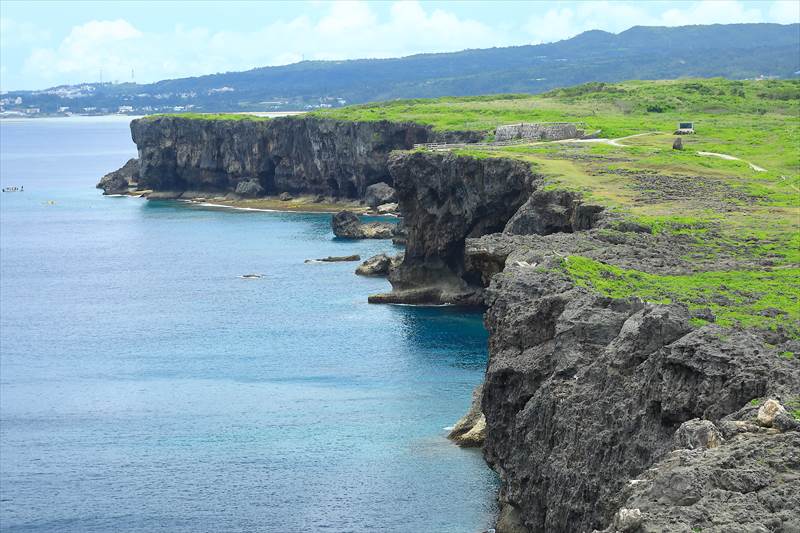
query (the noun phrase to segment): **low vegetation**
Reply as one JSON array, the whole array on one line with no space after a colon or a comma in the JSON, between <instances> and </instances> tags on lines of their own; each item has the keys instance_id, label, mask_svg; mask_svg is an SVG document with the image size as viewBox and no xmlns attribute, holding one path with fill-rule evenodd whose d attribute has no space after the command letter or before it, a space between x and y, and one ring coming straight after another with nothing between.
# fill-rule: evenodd
<instances>
[{"instance_id":1,"label":"low vegetation","mask_svg":"<svg viewBox=\"0 0 800 533\"><path fill-rule=\"evenodd\" d=\"M576 256L565 258L562 263L564 270L581 286L592 288L605 295L618 298L637 297L653 303L683 303L691 310L710 310L716 318L716 323L723 326L754 327L776 331L783 330L789 337L800 338L800 268L782 269L768 272L752 271L734 271L708 272L679 276L661 276L635 270L628 270L601 263L584 257ZM704 323L704 319L695 319L696 324Z\"/></svg>"}]
</instances>

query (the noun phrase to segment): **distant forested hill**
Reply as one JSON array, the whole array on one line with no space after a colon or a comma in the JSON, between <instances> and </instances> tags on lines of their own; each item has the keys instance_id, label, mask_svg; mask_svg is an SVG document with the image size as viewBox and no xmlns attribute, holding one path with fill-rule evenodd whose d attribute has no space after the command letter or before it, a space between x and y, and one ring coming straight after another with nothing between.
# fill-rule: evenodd
<instances>
[{"instance_id":1,"label":"distant forested hill","mask_svg":"<svg viewBox=\"0 0 800 533\"><path fill-rule=\"evenodd\" d=\"M393 59L369 59L342 61L306 61L290 65L162 81L150 84L92 84L55 88L40 92L22 91L2 95L5 110L38 108L44 114L69 106L69 112L117 112L122 105L124 113L158 112L178 110L211 111L275 110L338 106L345 104L402 98L471 95L512 92L536 93L591 81L610 82L631 79L660 79L690 77L756 78L760 76L787 78L796 77L800 71L800 25L756 24L735 24L679 27L634 27L619 34L593 30L560 42L539 45L471 50L440 54L425 54Z\"/></svg>"}]
</instances>

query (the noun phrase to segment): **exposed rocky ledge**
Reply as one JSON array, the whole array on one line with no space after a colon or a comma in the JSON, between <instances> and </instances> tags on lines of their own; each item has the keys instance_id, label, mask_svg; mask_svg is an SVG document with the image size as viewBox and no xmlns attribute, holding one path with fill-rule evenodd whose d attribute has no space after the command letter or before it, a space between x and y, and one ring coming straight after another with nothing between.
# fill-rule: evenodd
<instances>
[{"instance_id":1,"label":"exposed rocky ledge","mask_svg":"<svg viewBox=\"0 0 800 533\"><path fill-rule=\"evenodd\" d=\"M483 445L485 439L486 421L481 407L483 395L483 385L481 384L473 391L472 402L468 411L453 427L448 436L452 440L461 446L468 447L478 447Z\"/></svg>"}]
</instances>

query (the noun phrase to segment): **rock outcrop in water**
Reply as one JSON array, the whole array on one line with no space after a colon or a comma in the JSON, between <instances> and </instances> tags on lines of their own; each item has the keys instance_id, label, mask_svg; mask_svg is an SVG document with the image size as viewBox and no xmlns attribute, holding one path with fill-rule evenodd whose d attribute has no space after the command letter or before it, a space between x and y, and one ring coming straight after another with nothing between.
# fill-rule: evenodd
<instances>
[{"instance_id":1,"label":"rock outcrop in water","mask_svg":"<svg viewBox=\"0 0 800 533\"><path fill-rule=\"evenodd\" d=\"M369 276L386 276L403 261L403 254L399 254L394 256L390 256L386 254L379 254L365 260L355 271L356 275Z\"/></svg>"},{"instance_id":2,"label":"rock outcrop in water","mask_svg":"<svg viewBox=\"0 0 800 533\"><path fill-rule=\"evenodd\" d=\"M130 159L119 169L109 173L102 177L96 188L103 189L104 194L123 194L128 192L129 188L137 183L139 179L139 165L137 159Z\"/></svg>"},{"instance_id":3,"label":"rock outcrop in water","mask_svg":"<svg viewBox=\"0 0 800 533\"><path fill-rule=\"evenodd\" d=\"M336 237L350 239L391 239L395 233L395 225L387 222L362 222L356 214L350 211L345 210L338 213L333 216L331 221L332 231Z\"/></svg>"}]
</instances>

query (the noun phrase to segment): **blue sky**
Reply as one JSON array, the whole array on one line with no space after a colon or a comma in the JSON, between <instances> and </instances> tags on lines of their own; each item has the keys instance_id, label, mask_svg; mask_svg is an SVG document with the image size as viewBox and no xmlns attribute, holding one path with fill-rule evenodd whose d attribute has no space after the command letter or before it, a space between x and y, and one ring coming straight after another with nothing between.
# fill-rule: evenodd
<instances>
[{"instance_id":1,"label":"blue sky","mask_svg":"<svg viewBox=\"0 0 800 533\"><path fill-rule=\"evenodd\" d=\"M104 81L130 81L132 70L137 82L285 64L305 59L344 59L370 57L394 57L418 53L550 42L568 38L588 29L601 29L617 33L635 25L675 25L750 22L800 23L800 0L772 1L705 0L669 2L627 2L605 1L577 2L458 2L454 1L340 2L309 1L279 2L42 2L3 0L0 4L0 90L43 88L59 84L99 80L102 69Z\"/></svg>"}]
</instances>

